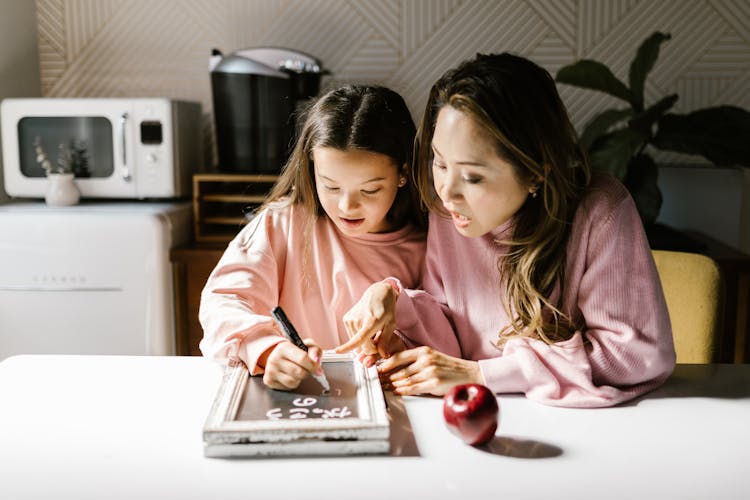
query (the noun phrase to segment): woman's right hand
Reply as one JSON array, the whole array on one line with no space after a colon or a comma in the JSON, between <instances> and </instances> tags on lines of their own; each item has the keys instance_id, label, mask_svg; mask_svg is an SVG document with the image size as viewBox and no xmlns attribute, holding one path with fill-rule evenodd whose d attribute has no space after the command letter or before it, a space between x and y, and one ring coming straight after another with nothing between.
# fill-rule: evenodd
<instances>
[{"instance_id":1,"label":"woman's right hand","mask_svg":"<svg viewBox=\"0 0 750 500\"><path fill-rule=\"evenodd\" d=\"M297 388L302 381L310 374L322 373L321 361L323 352L322 348L309 339L303 340L310 350L306 352L288 341L281 342L272 347L265 361L263 380L268 387L280 390L292 390Z\"/></svg>"},{"instance_id":2,"label":"woman's right hand","mask_svg":"<svg viewBox=\"0 0 750 500\"><path fill-rule=\"evenodd\" d=\"M377 282L370 285L358 302L344 315L343 322L350 338L347 342L336 348L335 352L342 353L357 349L361 355L368 356L378 355L383 358L387 358L393 353L394 345L403 343L393 341L399 339L393 339L396 322L395 309L398 294L392 285L386 282Z\"/></svg>"}]
</instances>

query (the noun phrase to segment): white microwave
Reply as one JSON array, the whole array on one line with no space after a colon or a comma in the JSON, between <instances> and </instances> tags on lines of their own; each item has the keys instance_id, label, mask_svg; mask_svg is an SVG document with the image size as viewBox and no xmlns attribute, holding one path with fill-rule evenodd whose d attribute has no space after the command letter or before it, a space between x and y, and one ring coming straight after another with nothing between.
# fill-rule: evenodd
<instances>
[{"instance_id":1,"label":"white microwave","mask_svg":"<svg viewBox=\"0 0 750 500\"><path fill-rule=\"evenodd\" d=\"M82 197L135 199L156 198L177 198L190 196L193 173L199 170L202 160L201 103L160 98L6 98L0 104L0 120L5 190L10 197L43 198L48 188L47 172L65 168L75 174L75 182Z\"/></svg>"}]
</instances>

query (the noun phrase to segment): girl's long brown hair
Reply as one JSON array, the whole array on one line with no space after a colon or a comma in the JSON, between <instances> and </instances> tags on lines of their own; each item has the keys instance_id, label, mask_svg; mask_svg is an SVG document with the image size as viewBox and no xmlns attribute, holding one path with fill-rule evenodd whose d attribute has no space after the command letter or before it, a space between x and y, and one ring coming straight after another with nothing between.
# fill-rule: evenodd
<instances>
[{"instance_id":1,"label":"girl's long brown hair","mask_svg":"<svg viewBox=\"0 0 750 500\"><path fill-rule=\"evenodd\" d=\"M385 87L370 85L347 85L327 92L312 102L302 116L303 122L294 148L277 181L258 211L270 206L289 205L302 205L310 220L305 229L310 230L318 216L325 214L316 192L312 149L325 147L341 150L362 150L387 155L407 180L407 184L399 189L393 204L386 216L395 229L410 223L420 230L426 228L426 212L421 209L418 192L412 176L412 161L415 125L407 106L399 94Z\"/></svg>"},{"instance_id":2,"label":"girl's long brown hair","mask_svg":"<svg viewBox=\"0 0 750 500\"><path fill-rule=\"evenodd\" d=\"M416 165L415 174L422 202L427 209L442 210L435 194L430 177L432 158L431 142L438 113L445 106L451 106L472 118L495 138L498 154L512 164L518 179L538 187L538 197L529 196L514 217L512 236L496 243L508 246L508 251L497 260L501 279L500 289L504 290L503 305L512 321L499 330L498 345L513 335L530 336L551 343L569 338L578 326L571 323L570 312L562 312L559 304L550 302L550 297L557 287L562 298L565 283L566 249L573 218L579 202L590 181L590 168L550 73L528 60L508 53L488 55L479 55L444 74L432 87L415 144Z\"/></svg>"}]
</instances>

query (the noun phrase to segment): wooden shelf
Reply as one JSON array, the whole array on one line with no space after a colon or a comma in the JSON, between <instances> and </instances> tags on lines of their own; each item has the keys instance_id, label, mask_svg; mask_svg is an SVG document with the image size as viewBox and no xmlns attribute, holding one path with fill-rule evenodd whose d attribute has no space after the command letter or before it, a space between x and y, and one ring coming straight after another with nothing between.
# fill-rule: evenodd
<instances>
[{"instance_id":1,"label":"wooden shelf","mask_svg":"<svg viewBox=\"0 0 750 500\"><path fill-rule=\"evenodd\" d=\"M193 176L193 201L195 240L201 242L225 243L231 240L244 225L247 220L246 215L263 202L266 196L277 180L277 175L214 174L197 174Z\"/></svg>"},{"instance_id":2,"label":"wooden shelf","mask_svg":"<svg viewBox=\"0 0 750 500\"><path fill-rule=\"evenodd\" d=\"M264 200L263 196L230 195L215 194L208 194L202 197L204 202L212 201L216 202L239 203L260 203Z\"/></svg>"}]
</instances>

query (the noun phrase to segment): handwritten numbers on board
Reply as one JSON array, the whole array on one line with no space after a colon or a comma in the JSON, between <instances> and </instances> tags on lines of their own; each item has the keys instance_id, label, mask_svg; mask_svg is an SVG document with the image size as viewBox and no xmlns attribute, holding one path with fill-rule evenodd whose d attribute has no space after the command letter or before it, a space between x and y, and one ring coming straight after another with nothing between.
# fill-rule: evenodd
<instances>
[{"instance_id":1,"label":"handwritten numbers on board","mask_svg":"<svg viewBox=\"0 0 750 500\"><path fill-rule=\"evenodd\" d=\"M280 408L275 408L270 410L266 413L266 417L270 420L278 420L282 418L282 413Z\"/></svg>"},{"instance_id":2,"label":"handwritten numbers on board","mask_svg":"<svg viewBox=\"0 0 750 500\"><path fill-rule=\"evenodd\" d=\"M346 406L339 408L332 408L328 410L324 410L321 418L344 418L351 415L351 411Z\"/></svg>"},{"instance_id":3,"label":"handwritten numbers on board","mask_svg":"<svg viewBox=\"0 0 750 500\"><path fill-rule=\"evenodd\" d=\"M294 408L290 410L290 419L301 419L306 418L308 413L309 413L309 410L305 408Z\"/></svg>"},{"instance_id":4,"label":"handwritten numbers on board","mask_svg":"<svg viewBox=\"0 0 750 500\"><path fill-rule=\"evenodd\" d=\"M317 399L316 399L312 397L308 397L306 398L297 398L293 400L293 405L295 406L302 407L311 406L317 403Z\"/></svg>"},{"instance_id":5,"label":"handwritten numbers on board","mask_svg":"<svg viewBox=\"0 0 750 500\"><path fill-rule=\"evenodd\" d=\"M324 409L316 408L311 411L316 414L320 414L321 418L327 419L328 418L344 418L351 415L351 412L346 405L345 407L338 408Z\"/></svg>"},{"instance_id":6,"label":"handwritten numbers on board","mask_svg":"<svg viewBox=\"0 0 750 500\"><path fill-rule=\"evenodd\" d=\"M288 419L303 419L308 417L311 413L317 415L324 419L335 418L343 418L353 415L347 406L327 409L315 408L307 408L317 404L317 398L307 397L305 398L296 398L291 403L295 406L287 411L289 412ZM281 408L274 408L266 412L266 417L270 420L278 420L284 418L283 412Z\"/></svg>"}]
</instances>

